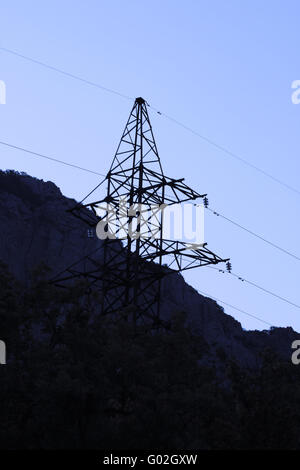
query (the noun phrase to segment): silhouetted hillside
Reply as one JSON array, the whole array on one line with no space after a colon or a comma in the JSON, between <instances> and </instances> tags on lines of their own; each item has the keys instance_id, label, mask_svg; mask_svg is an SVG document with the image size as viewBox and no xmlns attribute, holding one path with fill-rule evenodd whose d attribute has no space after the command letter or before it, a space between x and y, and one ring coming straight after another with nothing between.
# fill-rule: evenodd
<instances>
[{"instance_id":1,"label":"silhouetted hillside","mask_svg":"<svg viewBox=\"0 0 300 470\"><path fill-rule=\"evenodd\" d=\"M141 325L135 328L123 319L116 323L99 315L99 293L95 290L87 297L84 283L70 289L61 290L49 285L48 278L101 245L101 240L87 237L87 226L67 212L76 201L64 197L54 184L13 172L0 172L0 311L1 339L7 343L7 365L0 368L1 383L0 448L67 448L151 448L295 448L299 447L298 429L300 421L297 401L300 396L300 370L290 362L291 343L300 336L291 328L273 328L268 331L246 331L214 301L199 294L180 275L172 274L163 281L162 317L170 321L171 331L161 331L154 335Z\"/></svg>"},{"instance_id":2,"label":"silhouetted hillside","mask_svg":"<svg viewBox=\"0 0 300 470\"><path fill-rule=\"evenodd\" d=\"M88 238L86 225L66 211L75 205L75 201L64 197L54 183L42 181L24 174L9 171L0 173L0 259L7 264L11 273L22 282L27 283L34 268L42 262L52 269L52 276L87 254L94 252L102 243L97 237ZM195 333L201 334L212 347L212 352L223 351L226 356L231 357L250 367L256 367L259 362L259 353L265 346L270 347L286 358L290 357L292 340L299 336L290 328L275 328L268 332L245 332L239 323L226 313L216 302L201 295L184 281L182 276L174 274L164 280L162 291L162 316L169 320L176 311L186 311L187 321ZM100 256L98 251L95 256Z\"/></svg>"}]
</instances>

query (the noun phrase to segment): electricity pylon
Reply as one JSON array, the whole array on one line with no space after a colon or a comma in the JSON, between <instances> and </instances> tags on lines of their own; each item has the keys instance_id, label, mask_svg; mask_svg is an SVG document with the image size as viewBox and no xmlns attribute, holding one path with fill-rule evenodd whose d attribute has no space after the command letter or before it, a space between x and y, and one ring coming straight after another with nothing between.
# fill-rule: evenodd
<instances>
[{"instance_id":1,"label":"electricity pylon","mask_svg":"<svg viewBox=\"0 0 300 470\"><path fill-rule=\"evenodd\" d=\"M163 277L173 272L180 272L196 267L228 261L219 257L207 248L206 244L198 245L163 238L164 218L164 207L206 197L206 194L200 194L184 184L184 178L174 179L164 175L154 137L145 100L139 96L135 101L110 168L105 178L81 203L76 205L71 211L73 215L84 221L91 227L96 227L97 236L103 240L99 249L100 257L91 256L85 259L87 267L83 270L76 262L54 281L57 286L71 279L84 278L88 280L89 286L98 286L102 295L102 314L108 314L130 311L135 321L149 317L155 322L159 322L159 309L161 301L161 282ZM107 184L106 195L96 199L103 183ZM87 201L92 195L94 199L91 203ZM169 267L163 261L169 260Z\"/></svg>"}]
</instances>

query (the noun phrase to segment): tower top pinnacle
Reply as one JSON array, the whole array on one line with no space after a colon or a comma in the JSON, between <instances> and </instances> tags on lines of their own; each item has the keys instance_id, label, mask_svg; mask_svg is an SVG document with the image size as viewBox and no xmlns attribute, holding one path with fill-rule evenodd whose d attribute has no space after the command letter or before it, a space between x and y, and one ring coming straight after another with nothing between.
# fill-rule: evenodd
<instances>
[{"instance_id":1,"label":"tower top pinnacle","mask_svg":"<svg viewBox=\"0 0 300 470\"><path fill-rule=\"evenodd\" d=\"M139 105L145 104L145 100L141 97L137 97L135 101L137 102L135 103L141 104Z\"/></svg>"}]
</instances>

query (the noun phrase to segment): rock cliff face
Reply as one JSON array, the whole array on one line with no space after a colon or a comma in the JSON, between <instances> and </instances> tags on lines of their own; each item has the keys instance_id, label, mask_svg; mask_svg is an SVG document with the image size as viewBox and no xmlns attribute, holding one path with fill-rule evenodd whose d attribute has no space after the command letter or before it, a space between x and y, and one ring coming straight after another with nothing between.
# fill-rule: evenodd
<instances>
[{"instance_id":1,"label":"rock cliff face","mask_svg":"<svg viewBox=\"0 0 300 470\"><path fill-rule=\"evenodd\" d=\"M26 284L33 268L42 262L49 266L56 274L86 255L101 249L101 241L95 237L89 238L86 224L67 212L77 202L63 196L54 183L42 181L24 174L18 174L14 172L0 172L0 259L6 263L16 278ZM166 318L170 318L174 312L184 310L187 314L187 318L194 332L203 335L210 348L211 360L215 360L218 356L223 357L223 362L227 358L233 358L247 367L258 367L260 360L260 353L264 348L269 347L288 360L291 355L291 342L300 336L290 328L275 328L268 331L244 331L239 322L223 312L223 308L211 299L204 297L186 283L180 275L172 274L163 280L162 315Z\"/></svg>"},{"instance_id":2,"label":"rock cliff face","mask_svg":"<svg viewBox=\"0 0 300 470\"><path fill-rule=\"evenodd\" d=\"M87 254L96 250L101 242L95 237L89 239L86 225L71 214L67 212L77 202L63 196L58 188L51 182L45 182L23 174L19 175L12 172L6 173L0 172L0 258L8 265L10 270L19 280L26 282L31 271L34 267L43 262L50 267L57 273Z\"/></svg>"}]
</instances>

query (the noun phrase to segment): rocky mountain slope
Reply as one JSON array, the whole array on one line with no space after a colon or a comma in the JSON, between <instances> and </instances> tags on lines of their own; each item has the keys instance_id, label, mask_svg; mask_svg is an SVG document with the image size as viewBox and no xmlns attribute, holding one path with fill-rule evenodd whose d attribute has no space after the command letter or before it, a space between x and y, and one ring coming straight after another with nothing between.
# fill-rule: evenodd
<instances>
[{"instance_id":1,"label":"rocky mountain slope","mask_svg":"<svg viewBox=\"0 0 300 470\"><path fill-rule=\"evenodd\" d=\"M33 268L42 262L52 268L54 274L62 271L75 261L96 250L102 242L95 237L89 238L86 225L66 211L75 205L75 201L64 197L54 183L42 181L27 175L11 172L0 172L0 259L8 265L10 271L17 279L26 284ZM268 331L244 331L240 323L225 313L223 309L214 301L201 295L184 281L182 276L173 274L163 281L162 314L165 318L170 318L174 312L182 310L187 313L187 320L194 332L202 335L210 346L212 360L219 356L225 358L233 358L246 367L257 367L260 362L260 352L268 346L287 360L291 355L291 343L300 336L290 328L275 328Z\"/></svg>"}]
</instances>

